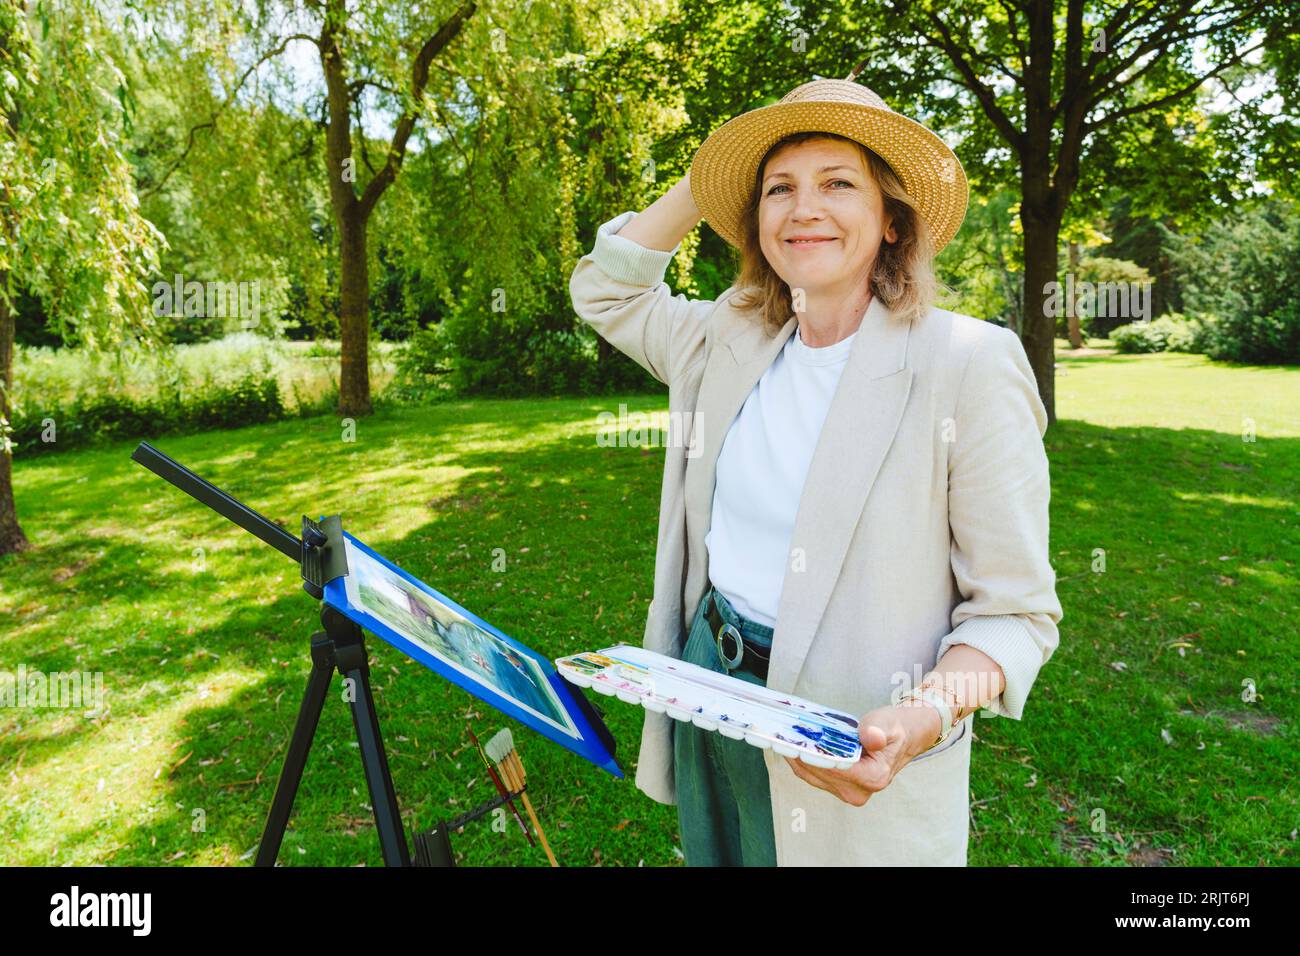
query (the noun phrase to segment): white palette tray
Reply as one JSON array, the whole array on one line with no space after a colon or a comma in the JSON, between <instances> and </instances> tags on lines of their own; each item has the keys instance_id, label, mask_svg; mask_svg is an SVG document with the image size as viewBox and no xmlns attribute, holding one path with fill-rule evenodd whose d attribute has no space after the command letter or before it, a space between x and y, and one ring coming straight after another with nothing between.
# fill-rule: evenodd
<instances>
[{"instance_id":1,"label":"white palette tray","mask_svg":"<svg viewBox=\"0 0 1300 956\"><path fill-rule=\"evenodd\" d=\"M572 683L699 727L823 768L849 769L859 761L861 753L857 719L810 701L776 691L632 645L619 645L598 651L572 655L554 660L559 674Z\"/></svg>"}]
</instances>

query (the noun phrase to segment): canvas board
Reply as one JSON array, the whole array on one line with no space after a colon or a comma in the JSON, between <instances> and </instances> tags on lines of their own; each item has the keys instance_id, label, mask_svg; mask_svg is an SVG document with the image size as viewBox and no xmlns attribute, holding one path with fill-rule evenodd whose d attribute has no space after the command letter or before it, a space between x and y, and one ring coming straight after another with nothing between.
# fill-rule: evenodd
<instances>
[{"instance_id":1,"label":"canvas board","mask_svg":"<svg viewBox=\"0 0 1300 956\"><path fill-rule=\"evenodd\" d=\"M567 682L561 679L550 660L492 625L344 532L348 573L326 584L324 601L367 630L485 702L614 775L623 776L614 757L614 741L589 702Z\"/></svg>"}]
</instances>

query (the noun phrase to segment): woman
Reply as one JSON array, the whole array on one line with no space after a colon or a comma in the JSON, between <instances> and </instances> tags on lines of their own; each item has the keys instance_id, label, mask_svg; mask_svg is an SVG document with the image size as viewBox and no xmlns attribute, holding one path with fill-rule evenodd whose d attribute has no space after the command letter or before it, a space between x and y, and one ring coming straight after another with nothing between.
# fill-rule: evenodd
<instances>
[{"instance_id":1,"label":"woman","mask_svg":"<svg viewBox=\"0 0 1300 956\"><path fill-rule=\"evenodd\" d=\"M956 156L928 129L894 112L851 77L803 84L776 104L735 117L707 139L683 180L640 214L624 213L599 228L594 250L580 260L570 281L574 308L599 334L669 386L670 417L692 428L666 451L654 587L644 646L857 715L864 756L850 771L823 770L647 712L635 782L656 801L676 803L687 864L966 865L968 830L968 772L975 710L1019 719L1036 674L1058 645L1059 606L1048 556L1049 474L1041 437L1047 420L1024 352L1014 332L933 306L932 256L953 237L965 213L968 185ZM703 218L742 254L737 282L714 302L672 295L662 277L678 243Z\"/></svg>"}]
</instances>

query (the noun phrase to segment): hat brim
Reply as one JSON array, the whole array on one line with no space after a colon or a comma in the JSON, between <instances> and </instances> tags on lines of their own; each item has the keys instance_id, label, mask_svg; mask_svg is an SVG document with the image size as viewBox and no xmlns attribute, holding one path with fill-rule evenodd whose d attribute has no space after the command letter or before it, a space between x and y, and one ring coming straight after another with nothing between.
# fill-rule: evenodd
<instances>
[{"instance_id":1,"label":"hat brim","mask_svg":"<svg viewBox=\"0 0 1300 956\"><path fill-rule=\"evenodd\" d=\"M734 117L711 134L697 151L690 169L691 193L705 221L733 247L740 248L742 217L762 158L775 143L794 132L816 131L833 133L853 139L879 155L896 172L928 226L936 254L953 239L963 220L968 206L969 182L958 157L941 139L925 126L899 113L862 104L842 102L807 101L771 104Z\"/></svg>"}]
</instances>

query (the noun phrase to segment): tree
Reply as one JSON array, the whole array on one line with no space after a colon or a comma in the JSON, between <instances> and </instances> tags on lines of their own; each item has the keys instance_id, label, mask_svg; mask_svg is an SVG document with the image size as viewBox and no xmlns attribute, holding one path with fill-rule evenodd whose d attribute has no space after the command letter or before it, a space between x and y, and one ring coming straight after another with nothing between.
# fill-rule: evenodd
<instances>
[{"instance_id":1,"label":"tree","mask_svg":"<svg viewBox=\"0 0 1300 956\"><path fill-rule=\"evenodd\" d=\"M168 340L179 345L248 329L272 337L284 330L286 318L300 320L302 332L337 338L337 300L336 237L324 169L322 137L315 117L276 108L250 98L224 108L227 90L215 83L212 59L185 55L184 36L153 36L147 46L130 43L123 69L135 106L133 126L126 151L132 164L142 212L167 237L169 249L161 256L159 279L170 287L178 273L185 280L213 281L257 287L254 312L225 308L186 310L177 305L156 315ZM187 135L197 120L219 114L218 122L195 133L195 144L186 153Z\"/></svg>"},{"instance_id":2,"label":"tree","mask_svg":"<svg viewBox=\"0 0 1300 956\"><path fill-rule=\"evenodd\" d=\"M355 76L355 68L348 60L350 38L345 0L326 0L326 11L317 43L328 90L327 160L331 200L340 236L340 328L341 334L340 415L368 414L371 410L368 351L369 337L369 280L365 229L377 202L396 177L405 155L408 141L423 107L422 102L432 61L454 39L476 8L475 2L466 3L421 44L410 67L409 85L402 92L403 105L382 167L374 173L359 196L354 186L351 125L355 98L366 85L382 81Z\"/></svg>"},{"instance_id":3,"label":"tree","mask_svg":"<svg viewBox=\"0 0 1300 956\"><path fill-rule=\"evenodd\" d=\"M315 18L316 32L277 33L275 25L293 21L304 12L287 3L284 10L263 9L263 19L251 25L250 34L268 32L276 38L243 71L215 115L191 129L184 151L173 166L183 161L199 130L213 127L262 64L284 53L290 42L303 41L316 46L325 83L324 117L326 164L331 205L338 234L339 316L341 347L339 414L347 416L366 415L372 410L369 374L369 273L367 228L378 202L399 175L413 131L436 99L427 95L431 68L474 15L478 3L468 0L434 29L422 7L357 4L350 10L346 0L311 0L305 7ZM362 117L368 91L375 93L396 117L379 168L371 164L366 135L353 120ZM210 44L200 38L195 46L204 56L214 54ZM241 12L235 3L228 11L230 20L238 20ZM358 166L354 151L358 147L365 172Z\"/></svg>"},{"instance_id":4,"label":"tree","mask_svg":"<svg viewBox=\"0 0 1300 956\"><path fill-rule=\"evenodd\" d=\"M1102 209L1107 182L1138 183L1144 198L1157 208L1230 201L1246 156L1262 157L1260 175L1289 176L1286 146L1296 140L1294 125L1261 107L1277 87L1287 108L1295 103L1297 69L1295 6L1262 0L1066 0L973 0L955 6L946 0L891 0L879 5L827 0L767 6L745 0L721 5L710 0L683 0L680 14L666 20L649 42L627 56L627 70L640 90L655 91L665 76L680 84L692 122L673 141L686 155L720 123L739 113L775 101L794 86L819 76L844 77L855 63L866 63L857 80L883 96L890 106L950 136L975 190L990 194L1012 184L1019 195L1024 288L1019 330L1050 420L1054 420L1054 317L1048 313L1049 285L1057 280L1061 229L1079 195ZM1230 123L1211 122L1194 110L1195 96L1212 78L1223 82L1243 72L1250 79L1266 74L1271 83L1242 84L1233 92L1245 105ZM1175 159L1159 150L1171 145Z\"/></svg>"},{"instance_id":5,"label":"tree","mask_svg":"<svg viewBox=\"0 0 1300 956\"><path fill-rule=\"evenodd\" d=\"M1083 0L1069 0L1062 14L1051 0L996 0L954 16L940 2L901 0L891 5L906 33L913 29L919 41L914 47L943 54L950 68L948 77L967 92L1001 141L1010 148L1018 166L1024 246L1024 297L1022 337L1050 421L1054 421L1055 318L1047 307L1051 285L1057 281L1059 239L1067 210L1096 141L1137 117L1173 109L1199 91L1206 82L1248 62L1247 58L1271 44L1282 46L1294 31L1284 7L1264 0L1229 2L1129 0L1117 6L1099 4L1091 11ZM1198 41L1204 41L1206 61L1197 65Z\"/></svg>"},{"instance_id":6,"label":"tree","mask_svg":"<svg viewBox=\"0 0 1300 956\"><path fill-rule=\"evenodd\" d=\"M14 304L19 288L41 301L52 330L64 341L92 347L149 347L156 338L144 282L156 267L162 236L139 214L130 167L119 145L130 116L130 99L115 61L116 43L91 2L75 0L0 0L0 170L0 333L0 497L0 555L29 547L17 518L12 482L12 448L6 432L13 399Z\"/></svg>"}]
</instances>

